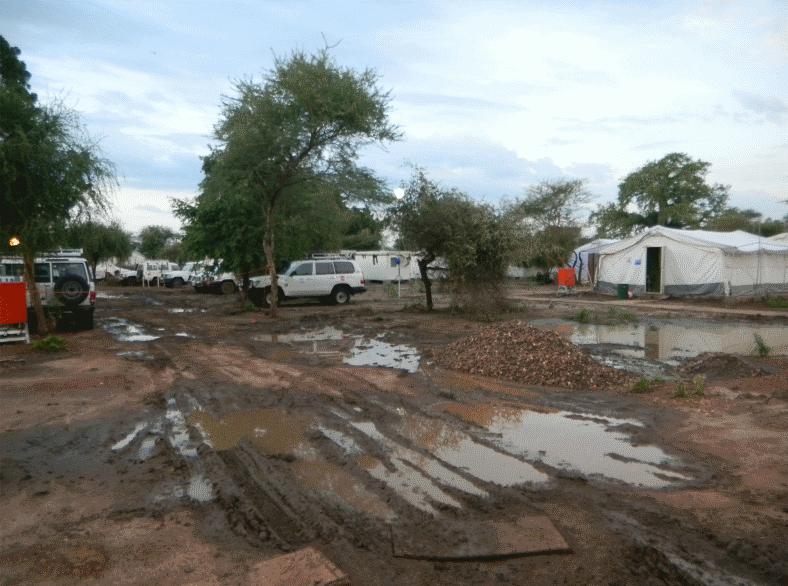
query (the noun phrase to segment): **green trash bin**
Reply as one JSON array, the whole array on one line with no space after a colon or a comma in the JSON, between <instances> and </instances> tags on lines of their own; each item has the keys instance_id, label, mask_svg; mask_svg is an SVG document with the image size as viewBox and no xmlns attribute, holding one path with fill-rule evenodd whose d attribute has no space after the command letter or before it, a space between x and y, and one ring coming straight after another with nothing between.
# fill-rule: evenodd
<instances>
[{"instance_id":1,"label":"green trash bin","mask_svg":"<svg viewBox=\"0 0 788 586\"><path fill-rule=\"evenodd\" d=\"M628 291L629 287L628 284L618 284L617 289L617 298L621 300L626 300L628 297Z\"/></svg>"}]
</instances>

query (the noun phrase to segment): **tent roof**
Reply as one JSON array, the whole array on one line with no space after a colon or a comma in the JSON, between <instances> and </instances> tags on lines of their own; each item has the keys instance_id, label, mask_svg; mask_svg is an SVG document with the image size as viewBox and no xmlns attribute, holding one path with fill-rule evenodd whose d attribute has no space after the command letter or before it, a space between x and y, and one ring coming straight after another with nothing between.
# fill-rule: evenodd
<instances>
[{"instance_id":1,"label":"tent roof","mask_svg":"<svg viewBox=\"0 0 788 586\"><path fill-rule=\"evenodd\" d=\"M763 251L788 253L788 243L784 244L739 230L730 232L718 232L699 230L683 230L658 226L654 226L632 237L621 241L617 244L608 246L604 249L603 254L610 254L630 248L646 238L656 236L663 236L690 245L721 249L730 254L739 254Z\"/></svg>"},{"instance_id":2,"label":"tent roof","mask_svg":"<svg viewBox=\"0 0 788 586\"><path fill-rule=\"evenodd\" d=\"M617 242L620 240L611 239L599 238L578 247L574 250L575 253L599 250Z\"/></svg>"}]
</instances>

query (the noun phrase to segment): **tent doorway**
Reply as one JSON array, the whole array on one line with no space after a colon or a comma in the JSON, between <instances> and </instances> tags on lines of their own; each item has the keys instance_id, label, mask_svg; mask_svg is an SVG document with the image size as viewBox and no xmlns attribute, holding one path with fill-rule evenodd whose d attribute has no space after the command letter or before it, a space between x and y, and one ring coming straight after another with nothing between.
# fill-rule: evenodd
<instances>
[{"instance_id":1,"label":"tent doorway","mask_svg":"<svg viewBox=\"0 0 788 586\"><path fill-rule=\"evenodd\" d=\"M661 253L662 247L647 247L646 264L646 292L661 293Z\"/></svg>"}]
</instances>

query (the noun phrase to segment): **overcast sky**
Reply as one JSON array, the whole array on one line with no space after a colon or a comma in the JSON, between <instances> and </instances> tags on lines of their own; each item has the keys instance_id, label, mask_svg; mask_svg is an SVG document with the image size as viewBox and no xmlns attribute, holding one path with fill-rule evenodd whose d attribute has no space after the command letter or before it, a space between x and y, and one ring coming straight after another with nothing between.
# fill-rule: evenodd
<instances>
[{"instance_id":1,"label":"overcast sky","mask_svg":"<svg viewBox=\"0 0 788 586\"><path fill-rule=\"evenodd\" d=\"M545 179L584 178L597 198L593 206L616 199L618 183L631 171L675 151L712 163L708 181L731 186L731 204L777 218L788 213L788 146L788 4L784 1L641 2L525 1L340 1L278 0L246 2L167 2L1 0L0 34L19 49L40 99L62 98L82 115L92 136L100 138L104 154L118 167L120 188L114 196L115 216L130 232L150 224L181 228L170 207L171 198L195 197L202 176L200 157L207 154L213 127L220 117L221 95L233 95L233 80L260 76L272 66L272 55L287 55L294 47L313 52L328 42L339 65L375 69L393 96L391 118L404 132L404 139L386 149L370 149L362 160L395 188L410 175L405 160L425 167L433 179L491 204L521 196L528 185Z\"/></svg>"}]
</instances>

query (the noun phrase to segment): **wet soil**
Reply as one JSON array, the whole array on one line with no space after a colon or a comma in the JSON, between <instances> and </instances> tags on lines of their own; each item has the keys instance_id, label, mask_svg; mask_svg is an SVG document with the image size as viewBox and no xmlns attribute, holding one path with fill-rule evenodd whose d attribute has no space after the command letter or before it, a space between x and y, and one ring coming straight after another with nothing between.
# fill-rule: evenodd
<instances>
[{"instance_id":1,"label":"wet soil","mask_svg":"<svg viewBox=\"0 0 788 586\"><path fill-rule=\"evenodd\" d=\"M437 367L430 357L458 341L511 320L532 321L567 318L592 299L555 297L553 288L511 289L513 312L499 315L450 312L448 297L438 294L436 312L422 312L417 291L408 284L397 299L396 288L380 286L342 306L328 307L310 301L286 303L275 320L258 311L242 312L238 296L203 295L186 289L99 287L94 331L64 333L69 350L49 355L18 344L0 347L0 584L254 584L256 563L312 545L347 574L352 584L650 584L788 584L788 357L710 354L675 365L660 363L661 378L646 385L599 390L540 386ZM547 517L569 546L571 552L453 561L394 557L392 526L443 544L463 540L458 527L508 526L535 515ZM658 300L659 308L640 300L625 307L637 317L788 324L788 313L746 306L718 311L719 305ZM581 344L588 355L614 357L616 348L603 344ZM655 359L616 356L646 373Z\"/></svg>"}]
</instances>

